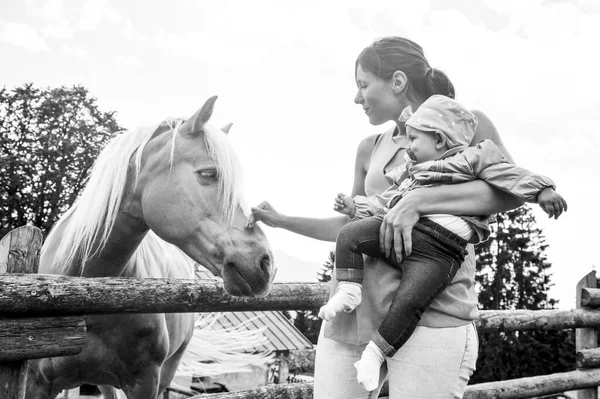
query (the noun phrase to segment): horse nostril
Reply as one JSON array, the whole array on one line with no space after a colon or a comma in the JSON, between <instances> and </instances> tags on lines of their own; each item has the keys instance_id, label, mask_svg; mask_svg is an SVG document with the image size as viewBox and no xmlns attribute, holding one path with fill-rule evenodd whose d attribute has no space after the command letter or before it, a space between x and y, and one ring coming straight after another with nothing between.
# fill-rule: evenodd
<instances>
[{"instance_id":1,"label":"horse nostril","mask_svg":"<svg viewBox=\"0 0 600 399\"><path fill-rule=\"evenodd\" d=\"M226 262L224 266L224 268L229 268L237 270L237 267L235 263L231 262Z\"/></svg>"},{"instance_id":2,"label":"horse nostril","mask_svg":"<svg viewBox=\"0 0 600 399\"><path fill-rule=\"evenodd\" d=\"M267 254L265 254L261 259L260 261L260 265L261 269L265 275L270 275L272 262L271 257Z\"/></svg>"}]
</instances>

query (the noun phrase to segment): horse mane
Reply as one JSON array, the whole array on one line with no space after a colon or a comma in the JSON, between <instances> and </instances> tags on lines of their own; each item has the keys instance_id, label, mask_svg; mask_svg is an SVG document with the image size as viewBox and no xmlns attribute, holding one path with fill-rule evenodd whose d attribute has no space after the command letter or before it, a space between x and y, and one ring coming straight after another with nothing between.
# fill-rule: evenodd
<instances>
[{"instance_id":1,"label":"horse mane","mask_svg":"<svg viewBox=\"0 0 600 399\"><path fill-rule=\"evenodd\" d=\"M57 238L60 243L50 267L52 273L66 274L77 261L76 275L82 275L85 262L104 248L115 222L126 187L129 168L133 160L134 178L135 183L140 172L143 150L161 123L128 131L117 132L98 156L87 179L84 189L73 205L58 221L46 239L46 244ZM209 153L216 165L219 178L219 193L222 206L221 210L224 223L231 224L235 211L241 204L242 181L240 164L225 134L219 129L207 123L203 128L203 138ZM148 267L163 265L162 276L166 272L164 262L144 262L158 246L174 257L179 253L192 262L179 248L167 243L151 232L144 239L128 263L128 269L144 264ZM164 121L171 127L171 165L176 156L174 144L184 119L168 119ZM158 270L138 270L139 277L157 276Z\"/></svg>"}]
</instances>

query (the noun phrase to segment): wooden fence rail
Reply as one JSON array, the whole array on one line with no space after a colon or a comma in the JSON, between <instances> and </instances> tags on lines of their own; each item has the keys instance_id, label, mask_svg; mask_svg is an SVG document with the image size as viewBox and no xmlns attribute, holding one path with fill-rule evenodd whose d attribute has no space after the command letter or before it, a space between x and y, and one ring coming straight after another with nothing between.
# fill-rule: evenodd
<instances>
[{"instance_id":1,"label":"wooden fence rail","mask_svg":"<svg viewBox=\"0 0 600 399\"><path fill-rule=\"evenodd\" d=\"M87 314L201 312L246 311L314 310L326 303L329 293L329 283L291 282L275 282L268 296L261 298L241 298L229 296L225 291L222 283L217 281L173 279L91 278L22 274L2 275L2 285L0 289L0 316L4 318L73 316ZM592 309L573 309L569 310L526 310L482 311L476 324L479 331L550 330L600 326L600 311Z\"/></svg>"},{"instance_id":2,"label":"wooden fence rail","mask_svg":"<svg viewBox=\"0 0 600 399\"><path fill-rule=\"evenodd\" d=\"M226 293L221 282L209 280L146 279L142 280L123 278L84 278L29 274L37 271L41 234L33 228L25 227L12 231L0 241L0 399L21 399L24 391L24 372L27 359L77 354L87 339L83 315L90 314L245 311L310 310L317 309L325 303L329 294L329 285L325 283L275 283L268 296L261 298L233 298ZM577 329L577 370L572 372L472 385L467 388L465 398L528 398L561 393L570 390L580 390L578 399L597 399L597 388L600 384L600 360L597 332L600 322L600 299L595 273L591 272L577 286L577 310L554 310L482 311L476 323L479 332L527 330ZM291 399L312 397L313 384L291 384L270 385L249 391L193 396L198 399Z\"/></svg>"},{"instance_id":3,"label":"wooden fence rail","mask_svg":"<svg viewBox=\"0 0 600 399\"><path fill-rule=\"evenodd\" d=\"M167 279L103 278L91 278L21 274L2 275L2 286L0 290L0 313L1 317L38 316L59 316L107 313L153 313L238 311L261 310L306 310L317 309L325 303L329 294L329 285L325 283L274 283L268 296L261 298L247 298L233 297L227 294L221 282L216 280Z\"/></svg>"},{"instance_id":4,"label":"wooden fence rail","mask_svg":"<svg viewBox=\"0 0 600 399\"><path fill-rule=\"evenodd\" d=\"M574 371L566 373L558 373L549 375L478 384L468 386L463 399L514 399L540 397L549 395L558 394L568 391L598 386L600 379L600 370L590 370L588 371ZM309 383L299 383L295 384L287 384L269 385L251 390L234 392L211 394L203 394L194 396L188 399L296 399L311 398L313 394L313 385ZM388 392L385 386L380 395L387 396Z\"/></svg>"}]
</instances>

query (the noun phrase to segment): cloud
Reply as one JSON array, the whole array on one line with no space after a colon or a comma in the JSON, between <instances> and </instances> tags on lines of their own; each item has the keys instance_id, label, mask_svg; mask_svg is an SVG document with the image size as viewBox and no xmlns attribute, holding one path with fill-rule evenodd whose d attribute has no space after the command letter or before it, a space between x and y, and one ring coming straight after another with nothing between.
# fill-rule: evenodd
<instances>
[{"instance_id":1,"label":"cloud","mask_svg":"<svg viewBox=\"0 0 600 399\"><path fill-rule=\"evenodd\" d=\"M60 48L59 53L61 55L77 58L84 60L92 59L88 50L82 46L73 45L75 46L68 45L64 45Z\"/></svg>"},{"instance_id":2,"label":"cloud","mask_svg":"<svg viewBox=\"0 0 600 399\"><path fill-rule=\"evenodd\" d=\"M108 2L104 0L87 0L83 5L81 10L77 27L82 30L87 31L94 31L98 29L99 25L103 23L116 24L122 24L124 20L123 16L114 8L108 5Z\"/></svg>"},{"instance_id":3,"label":"cloud","mask_svg":"<svg viewBox=\"0 0 600 399\"><path fill-rule=\"evenodd\" d=\"M63 0L29 0L25 2L27 14L38 19L41 24L43 36L56 39L74 39L76 31L95 31L103 24L116 25L120 27L120 31L126 39L131 40L137 39L142 40L142 36L135 28L130 18L126 18L105 0L90 0L73 3L68 3L70 7L65 7Z\"/></svg>"},{"instance_id":4,"label":"cloud","mask_svg":"<svg viewBox=\"0 0 600 399\"><path fill-rule=\"evenodd\" d=\"M362 33L372 35L371 39L375 39L383 36L393 35L408 36L408 32L418 30L423 26L424 20L431 8L431 1L425 1L405 2L398 5L398 1L381 1L377 2L377 6L366 8L362 2L356 2L349 7L347 12L350 24L356 28Z\"/></svg>"},{"instance_id":5,"label":"cloud","mask_svg":"<svg viewBox=\"0 0 600 399\"><path fill-rule=\"evenodd\" d=\"M510 11L505 11L491 7L484 2L472 2L468 0L465 0L449 2L442 0L437 0L434 4L434 9L438 11L447 10L459 12L463 15L474 25L480 25L492 30L499 30L506 26L510 19Z\"/></svg>"},{"instance_id":6,"label":"cloud","mask_svg":"<svg viewBox=\"0 0 600 399\"><path fill-rule=\"evenodd\" d=\"M43 30L43 36L56 39L69 39L75 36L75 32L72 26L65 20L57 23L47 25Z\"/></svg>"},{"instance_id":7,"label":"cloud","mask_svg":"<svg viewBox=\"0 0 600 399\"><path fill-rule=\"evenodd\" d=\"M525 14L529 14L539 9L543 5L544 1L542 0L531 0L527 1L515 0L505 0L501 1L495 0L484 0L480 2L486 5L485 6L496 11L496 12L509 15L512 17Z\"/></svg>"},{"instance_id":8,"label":"cloud","mask_svg":"<svg viewBox=\"0 0 600 399\"><path fill-rule=\"evenodd\" d=\"M124 37L129 40L138 40L142 41L146 40L146 36L136 29L131 19L127 18L122 24L122 26L121 31Z\"/></svg>"},{"instance_id":9,"label":"cloud","mask_svg":"<svg viewBox=\"0 0 600 399\"><path fill-rule=\"evenodd\" d=\"M37 31L27 24L11 22L7 22L0 31L0 42L6 43L25 48L29 51L37 53L43 52L48 50L48 47L44 39Z\"/></svg>"},{"instance_id":10,"label":"cloud","mask_svg":"<svg viewBox=\"0 0 600 399\"><path fill-rule=\"evenodd\" d=\"M240 62L244 63L245 68L250 69L258 67L262 61L268 58L266 53L267 49L263 47L254 40L247 38L237 38L233 39L221 38L215 38L210 32L194 31L190 31L183 33L174 33L161 31L157 33L155 40L155 45L160 49L168 52L177 57L183 57L192 59L201 60L205 65L225 67L239 64Z\"/></svg>"},{"instance_id":11,"label":"cloud","mask_svg":"<svg viewBox=\"0 0 600 399\"><path fill-rule=\"evenodd\" d=\"M179 56L194 56L203 54L203 53L207 55L213 53L219 46L219 39L212 37L209 33L195 32L188 32L180 34L163 31L158 31L156 39L156 43L157 47L171 52Z\"/></svg>"},{"instance_id":12,"label":"cloud","mask_svg":"<svg viewBox=\"0 0 600 399\"><path fill-rule=\"evenodd\" d=\"M116 65L128 66L129 67L137 66L141 65L141 64L140 60L136 57L127 55L116 55L112 57L113 61Z\"/></svg>"},{"instance_id":13,"label":"cloud","mask_svg":"<svg viewBox=\"0 0 600 399\"><path fill-rule=\"evenodd\" d=\"M35 1L30 0L26 2L27 13L40 19L43 25L42 32L45 37L61 39L68 39L74 37L74 29L68 20L62 0L57 0Z\"/></svg>"}]
</instances>

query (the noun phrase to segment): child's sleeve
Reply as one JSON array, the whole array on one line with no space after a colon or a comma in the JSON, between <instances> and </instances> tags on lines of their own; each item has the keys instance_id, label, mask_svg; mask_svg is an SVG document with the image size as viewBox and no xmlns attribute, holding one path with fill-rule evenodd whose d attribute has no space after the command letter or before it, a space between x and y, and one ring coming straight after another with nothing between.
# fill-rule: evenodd
<instances>
[{"instance_id":1,"label":"child's sleeve","mask_svg":"<svg viewBox=\"0 0 600 399\"><path fill-rule=\"evenodd\" d=\"M355 213L354 220L361 219L372 216L380 214L385 213L385 197L379 195L375 195L368 197L358 195L354 197Z\"/></svg>"},{"instance_id":2,"label":"child's sleeve","mask_svg":"<svg viewBox=\"0 0 600 399\"><path fill-rule=\"evenodd\" d=\"M385 177L389 184L398 186L405 180L409 177L407 166L409 164L402 164L395 167L389 171L384 174Z\"/></svg>"},{"instance_id":3,"label":"child's sleeve","mask_svg":"<svg viewBox=\"0 0 600 399\"><path fill-rule=\"evenodd\" d=\"M548 187L555 188L554 182L549 178L513 164L508 161L494 143L489 140L484 140L475 146L469 147L460 153L445 159L427 162L412 166L411 171L413 177L421 183L425 182L452 183L459 183L476 179L480 179L495 187L527 202L537 202L537 196L541 190Z\"/></svg>"},{"instance_id":4,"label":"child's sleeve","mask_svg":"<svg viewBox=\"0 0 600 399\"><path fill-rule=\"evenodd\" d=\"M355 213L354 219L362 219L369 216L370 205L367 196L357 195L352 198L354 199Z\"/></svg>"}]
</instances>

